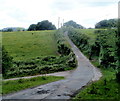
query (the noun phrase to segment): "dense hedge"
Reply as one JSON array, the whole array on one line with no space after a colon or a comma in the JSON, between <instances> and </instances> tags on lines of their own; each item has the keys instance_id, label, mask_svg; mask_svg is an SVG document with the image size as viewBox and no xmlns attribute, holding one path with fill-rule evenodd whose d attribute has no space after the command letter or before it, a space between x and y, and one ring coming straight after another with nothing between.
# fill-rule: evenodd
<instances>
[{"instance_id":1,"label":"dense hedge","mask_svg":"<svg viewBox=\"0 0 120 101\"><path fill-rule=\"evenodd\" d=\"M73 29L69 29L69 36L74 43L78 46L81 51L89 57L89 59L94 60L95 58L98 62L99 60L99 65L105 68L111 67L116 68L117 57L116 56L116 30L95 30L93 34L94 35L96 35L96 38L94 42L91 42L92 39L86 34L84 34L77 30Z\"/></svg>"},{"instance_id":2,"label":"dense hedge","mask_svg":"<svg viewBox=\"0 0 120 101\"><path fill-rule=\"evenodd\" d=\"M68 42L67 41L65 36L64 35L65 30L64 29L60 29L56 32L55 37L56 38L58 47L58 51L62 58L63 57L69 57L67 61L68 65L71 67L75 68L77 63L75 56L75 55L71 49L71 48Z\"/></svg>"},{"instance_id":3,"label":"dense hedge","mask_svg":"<svg viewBox=\"0 0 120 101\"><path fill-rule=\"evenodd\" d=\"M71 69L75 66L74 65L72 62L75 60L71 60L72 55L70 53L70 56L60 56L58 57L54 56L38 57L31 60L23 61L14 61L13 67L10 68L7 72L4 78L18 77L30 75L44 74L49 73L60 71L63 71Z\"/></svg>"},{"instance_id":4,"label":"dense hedge","mask_svg":"<svg viewBox=\"0 0 120 101\"><path fill-rule=\"evenodd\" d=\"M3 76L6 75L7 70L11 68L10 67L14 66L11 64L13 64L12 61L13 58L10 56L4 47L3 45L2 47L2 61L1 60L0 62L2 62L2 69Z\"/></svg>"}]
</instances>

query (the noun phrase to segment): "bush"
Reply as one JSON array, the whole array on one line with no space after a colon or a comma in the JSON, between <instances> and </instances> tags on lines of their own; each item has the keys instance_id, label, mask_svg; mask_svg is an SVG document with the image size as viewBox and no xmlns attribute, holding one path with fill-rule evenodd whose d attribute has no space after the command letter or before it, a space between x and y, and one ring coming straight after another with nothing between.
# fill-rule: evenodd
<instances>
[{"instance_id":1,"label":"bush","mask_svg":"<svg viewBox=\"0 0 120 101\"><path fill-rule=\"evenodd\" d=\"M116 79L119 84L120 82L120 72L119 70L116 74Z\"/></svg>"},{"instance_id":2,"label":"bush","mask_svg":"<svg viewBox=\"0 0 120 101\"><path fill-rule=\"evenodd\" d=\"M13 63L12 64L12 59L14 59L10 56L9 55L8 53L5 49L3 45L2 50L2 70L3 76L6 75L7 71L11 68Z\"/></svg>"},{"instance_id":3,"label":"bush","mask_svg":"<svg viewBox=\"0 0 120 101\"><path fill-rule=\"evenodd\" d=\"M116 54L116 31L114 30L96 30L94 31L93 36L95 32L96 36L96 38L94 39L88 35L81 32L75 29L70 29L68 33L69 33L69 36L71 40L75 43L84 54L88 56L90 60L95 59L98 61L99 59L99 63L102 67L107 68L111 67L115 68L116 66L117 59Z\"/></svg>"}]
</instances>

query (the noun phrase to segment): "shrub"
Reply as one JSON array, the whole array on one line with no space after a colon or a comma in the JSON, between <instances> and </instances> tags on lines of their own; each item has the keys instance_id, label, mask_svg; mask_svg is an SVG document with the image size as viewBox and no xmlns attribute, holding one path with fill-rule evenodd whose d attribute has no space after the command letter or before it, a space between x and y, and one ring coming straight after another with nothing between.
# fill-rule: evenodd
<instances>
[{"instance_id":1,"label":"shrub","mask_svg":"<svg viewBox=\"0 0 120 101\"><path fill-rule=\"evenodd\" d=\"M12 67L12 59L14 59L10 56L9 55L7 51L5 49L3 45L2 50L2 70L3 76L6 75L7 71Z\"/></svg>"}]
</instances>

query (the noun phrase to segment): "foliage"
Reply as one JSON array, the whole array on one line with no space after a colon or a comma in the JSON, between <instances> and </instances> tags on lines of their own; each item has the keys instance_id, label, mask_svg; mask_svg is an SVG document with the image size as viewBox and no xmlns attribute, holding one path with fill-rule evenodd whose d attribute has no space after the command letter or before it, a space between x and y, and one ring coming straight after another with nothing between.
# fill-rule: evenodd
<instances>
[{"instance_id":1,"label":"foliage","mask_svg":"<svg viewBox=\"0 0 120 101\"><path fill-rule=\"evenodd\" d=\"M69 55L71 50L64 44L59 44L58 49L58 51L60 54Z\"/></svg>"},{"instance_id":2,"label":"foliage","mask_svg":"<svg viewBox=\"0 0 120 101\"><path fill-rule=\"evenodd\" d=\"M94 33L92 33L93 36L89 35L89 31L88 34L88 35L81 32L81 29L80 31L78 30L72 29L70 30L69 31L69 36L74 43L81 49L81 51L89 57L89 59L94 60L100 61L99 62L99 64L105 68L111 67L116 68L116 63L117 59L115 53L116 55L116 31L114 30L95 30ZM94 35L96 37L93 37Z\"/></svg>"},{"instance_id":3,"label":"foliage","mask_svg":"<svg viewBox=\"0 0 120 101\"><path fill-rule=\"evenodd\" d=\"M9 55L7 51L6 51L4 47L2 47L2 71L3 75L6 75L6 73L12 66L12 57L10 56Z\"/></svg>"},{"instance_id":4,"label":"foliage","mask_svg":"<svg viewBox=\"0 0 120 101\"><path fill-rule=\"evenodd\" d=\"M77 65L75 55L71 49L71 48L68 42L67 41L67 40L64 35L65 31L63 27L63 29L59 29L55 35L55 39L56 37L58 47L58 51L62 56L69 57L68 62L67 64L72 67L74 67L72 68L76 67L76 63Z\"/></svg>"},{"instance_id":5,"label":"foliage","mask_svg":"<svg viewBox=\"0 0 120 101\"><path fill-rule=\"evenodd\" d=\"M118 27L117 38L117 42L116 43L117 47L116 51L118 51L116 53L118 61L117 62L117 70L116 77L118 82L120 83L120 19L118 19Z\"/></svg>"},{"instance_id":6,"label":"foliage","mask_svg":"<svg viewBox=\"0 0 120 101\"><path fill-rule=\"evenodd\" d=\"M108 20L103 20L99 22L95 25L95 28L115 28L116 27L117 29L117 19L110 19Z\"/></svg>"},{"instance_id":7,"label":"foliage","mask_svg":"<svg viewBox=\"0 0 120 101\"><path fill-rule=\"evenodd\" d=\"M28 29L28 31L35 31L36 30L36 26L38 25L34 24L31 24Z\"/></svg>"},{"instance_id":8,"label":"foliage","mask_svg":"<svg viewBox=\"0 0 120 101\"><path fill-rule=\"evenodd\" d=\"M15 92L25 89L33 87L40 85L41 85L55 81L59 80L64 79L64 77L60 77L50 76L40 76L42 77L37 77L25 79L14 80L8 81L3 81L2 94L6 94Z\"/></svg>"},{"instance_id":9,"label":"foliage","mask_svg":"<svg viewBox=\"0 0 120 101\"><path fill-rule=\"evenodd\" d=\"M43 20L45 21L38 22L36 29L37 30L55 30L56 28L52 23L47 20Z\"/></svg>"},{"instance_id":10,"label":"foliage","mask_svg":"<svg viewBox=\"0 0 120 101\"><path fill-rule=\"evenodd\" d=\"M87 100L85 99L89 100L87 99L92 100L96 100L94 99L98 100L97 99L101 100L101 99L105 100L109 99L107 100L114 100L118 101L119 98L120 100L119 91L119 86L115 79L115 75L116 71L110 68L111 69L102 69L102 72L103 76L100 80L89 85L78 94L77 93L76 97L73 98L73 101L76 100L83 100L81 99Z\"/></svg>"},{"instance_id":11,"label":"foliage","mask_svg":"<svg viewBox=\"0 0 120 101\"><path fill-rule=\"evenodd\" d=\"M100 61L99 61L102 66L106 68L111 67L115 68L116 66L116 60L117 62L116 57L116 31L114 30L108 30L104 31L105 30L101 31L100 32L97 37L99 45L100 45L100 49L99 58Z\"/></svg>"},{"instance_id":12,"label":"foliage","mask_svg":"<svg viewBox=\"0 0 120 101\"><path fill-rule=\"evenodd\" d=\"M28 31L42 30L55 30L56 29L55 25L54 25L50 22L48 20L44 20L40 22L39 22L36 24L31 24L28 29Z\"/></svg>"},{"instance_id":13,"label":"foliage","mask_svg":"<svg viewBox=\"0 0 120 101\"><path fill-rule=\"evenodd\" d=\"M92 52L92 49L91 48L93 47L94 43L91 44L90 37L87 35L78 30L74 29L70 29L68 33L69 33L69 36L71 39L78 47L79 48L86 54L87 53L88 55L89 53L91 57ZM89 43L89 41L90 41L90 42ZM95 48L95 50L96 50L96 49ZM90 57L89 56L89 58L90 58Z\"/></svg>"},{"instance_id":14,"label":"foliage","mask_svg":"<svg viewBox=\"0 0 120 101\"><path fill-rule=\"evenodd\" d=\"M75 63L74 56L73 58L71 53L69 56L57 56L59 57L54 56L50 56L40 57L34 58L30 60L24 61L26 60L22 61L14 61L13 64L14 64L12 68L9 69L4 77L5 78L9 78L20 77L32 75L43 74L51 73L55 72L68 70L72 69L76 66Z\"/></svg>"},{"instance_id":15,"label":"foliage","mask_svg":"<svg viewBox=\"0 0 120 101\"><path fill-rule=\"evenodd\" d=\"M117 100L119 99L119 95L118 88L119 90L119 85L116 81L116 78L119 78L120 75L118 71L117 76L116 75L117 59L118 61L117 54L116 56L117 50L116 43L118 39L116 37L117 31L114 29L109 29L105 30L101 29L97 30L97 29L85 29L81 30L71 29L69 31L69 36L74 43L78 46L85 55L91 59L91 61L93 64L94 62L97 67L101 67L103 75L103 77L99 81L92 84L87 87L78 94L73 100L80 100L85 99L83 100L93 99L91 100L98 99L113 99ZM89 31L91 30L91 32ZM85 30L87 31L84 31Z\"/></svg>"},{"instance_id":16,"label":"foliage","mask_svg":"<svg viewBox=\"0 0 120 101\"><path fill-rule=\"evenodd\" d=\"M63 24L65 25L63 26L76 28L83 29L85 28L83 26L78 24L72 20L69 21Z\"/></svg>"},{"instance_id":17,"label":"foliage","mask_svg":"<svg viewBox=\"0 0 120 101\"><path fill-rule=\"evenodd\" d=\"M58 51L61 55L69 55L70 53L71 52L72 52L69 46L68 47L68 43L65 38L64 34L63 29L60 29L56 32L55 37L57 41Z\"/></svg>"},{"instance_id":18,"label":"foliage","mask_svg":"<svg viewBox=\"0 0 120 101\"><path fill-rule=\"evenodd\" d=\"M12 32L13 30L14 29L10 28L6 31L8 32Z\"/></svg>"}]
</instances>

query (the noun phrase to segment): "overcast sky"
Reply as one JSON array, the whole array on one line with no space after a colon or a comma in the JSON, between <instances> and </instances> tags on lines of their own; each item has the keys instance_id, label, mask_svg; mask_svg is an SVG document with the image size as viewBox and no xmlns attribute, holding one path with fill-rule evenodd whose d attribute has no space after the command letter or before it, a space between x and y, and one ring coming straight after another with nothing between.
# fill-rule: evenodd
<instances>
[{"instance_id":1,"label":"overcast sky","mask_svg":"<svg viewBox=\"0 0 120 101\"><path fill-rule=\"evenodd\" d=\"M7 27L21 27L28 28L30 24L37 24L37 22L39 22L43 20L48 20L57 26L58 22L58 17L60 17L61 22L62 22L64 18L64 22L71 20L73 20L87 28L90 27L94 27L95 24L101 20L106 19L117 18L118 16L118 1L120 0L0 0L0 29Z\"/></svg>"}]
</instances>

